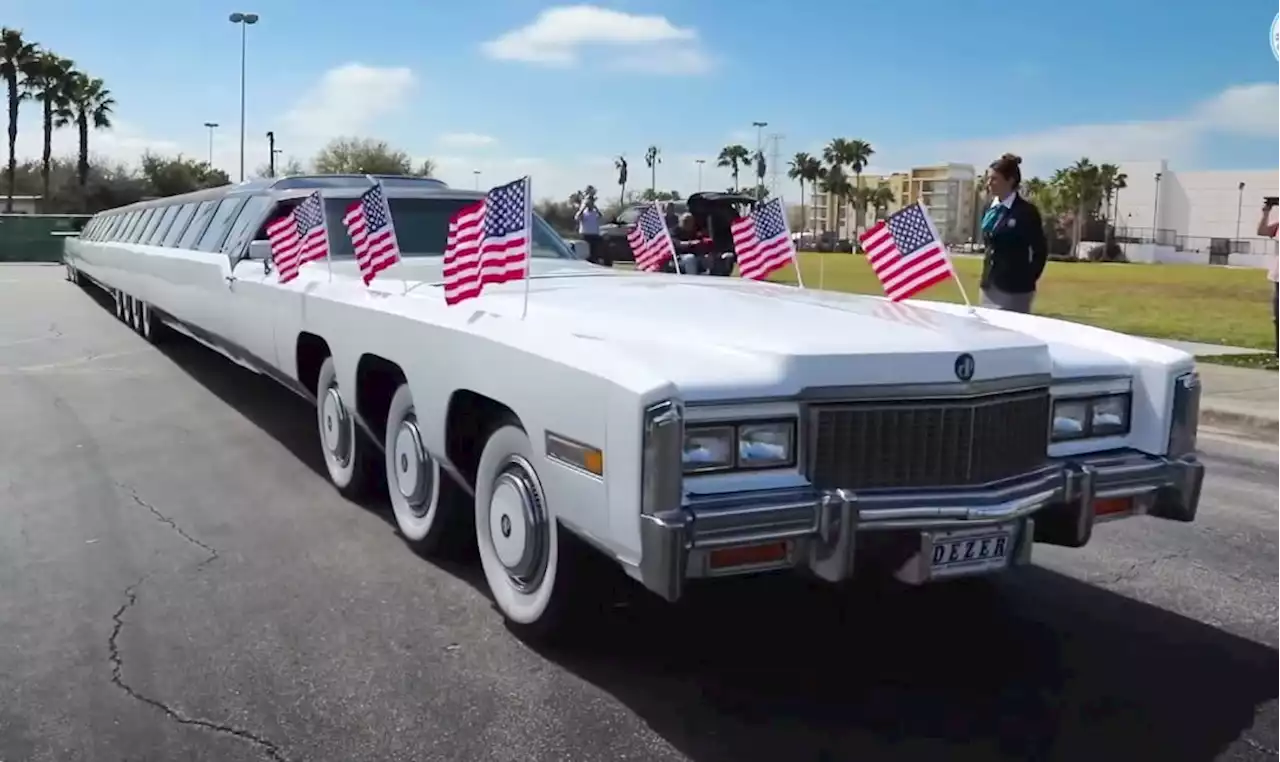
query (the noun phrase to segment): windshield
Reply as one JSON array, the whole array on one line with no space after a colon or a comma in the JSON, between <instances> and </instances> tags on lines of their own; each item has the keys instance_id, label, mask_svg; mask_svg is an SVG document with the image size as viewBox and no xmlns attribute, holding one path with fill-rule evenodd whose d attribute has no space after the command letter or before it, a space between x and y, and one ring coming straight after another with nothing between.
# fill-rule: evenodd
<instances>
[{"instance_id":1,"label":"windshield","mask_svg":"<svg viewBox=\"0 0 1280 762\"><path fill-rule=\"evenodd\" d=\"M453 215L463 207L475 203L476 199L394 198L388 200L402 256L407 257L443 256L450 221ZM354 258L352 243L341 220L353 200L327 198L325 202L331 252L333 259ZM576 258L559 235L541 218L534 214L531 256L537 258Z\"/></svg>"}]
</instances>

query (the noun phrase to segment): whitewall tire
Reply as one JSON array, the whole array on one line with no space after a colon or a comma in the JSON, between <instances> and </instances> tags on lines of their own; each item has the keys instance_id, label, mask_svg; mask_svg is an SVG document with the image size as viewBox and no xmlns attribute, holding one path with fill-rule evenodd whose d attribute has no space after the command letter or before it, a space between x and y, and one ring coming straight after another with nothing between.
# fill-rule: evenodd
<instances>
[{"instance_id":1,"label":"whitewall tire","mask_svg":"<svg viewBox=\"0 0 1280 762\"><path fill-rule=\"evenodd\" d=\"M139 300L135 298L130 298L130 306L129 323L136 333L142 335L142 309L143 303Z\"/></svg>"},{"instance_id":2,"label":"whitewall tire","mask_svg":"<svg viewBox=\"0 0 1280 762\"><path fill-rule=\"evenodd\" d=\"M362 497L370 490L376 470L372 465L371 453L372 447L355 424L353 396L338 387L333 358L326 358L319 371L316 388L318 433L322 453L330 480L340 493L350 498Z\"/></svg>"},{"instance_id":3,"label":"whitewall tire","mask_svg":"<svg viewBox=\"0 0 1280 762\"><path fill-rule=\"evenodd\" d=\"M439 463L425 448L409 384L402 382L393 396L388 411L384 444L384 466L389 496L397 526L405 539L424 553L435 554L458 549L470 541L468 529L463 520L468 516L462 503L461 490L441 468Z\"/></svg>"},{"instance_id":4,"label":"whitewall tire","mask_svg":"<svg viewBox=\"0 0 1280 762\"><path fill-rule=\"evenodd\" d=\"M113 291L115 303L115 312L117 318L123 321L125 318L124 305L125 307L124 294L117 289Z\"/></svg>"},{"instance_id":5,"label":"whitewall tire","mask_svg":"<svg viewBox=\"0 0 1280 762\"><path fill-rule=\"evenodd\" d=\"M560 576L562 555L554 511L548 504L534 465L537 461L526 432L515 421L507 421L490 434L480 457L476 479L475 512L475 533L479 556L487 582L498 608L509 623L526 635L545 638L557 628L567 601L566 586Z\"/></svg>"}]
</instances>

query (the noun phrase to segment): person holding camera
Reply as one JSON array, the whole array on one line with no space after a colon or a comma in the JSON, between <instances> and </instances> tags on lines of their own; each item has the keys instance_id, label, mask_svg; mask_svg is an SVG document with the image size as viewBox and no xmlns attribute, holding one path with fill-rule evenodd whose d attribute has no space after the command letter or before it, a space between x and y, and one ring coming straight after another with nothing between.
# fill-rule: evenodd
<instances>
[{"instance_id":1,"label":"person holding camera","mask_svg":"<svg viewBox=\"0 0 1280 762\"><path fill-rule=\"evenodd\" d=\"M1273 251L1268 271L1268 278L1272 283L1272 304L1273 324L1276 330L1276 343L1277 353L1280 354L1280 255ZM1271 222L1272 212L1278 204L1278 197L1265 197L1257 232L1259 236L1275 239L1280 222Z\"/></svg>"},{"instance_id":2,"label":"person holding camera","mask_svg":"<svg viewBox=\"0 0 1280 762\"><path fill-rule=\"evenodd\" d=\"M986 185L993 201L982 218L981 231L986 250L980 284L983 307L1030 314L1038 283L1047 261L1047 244L1040 212L1034 203L1019 194L1021 180L1020 157L1007 153L990 164Z\"/></svg>"},{"instance_id":3,"label":"person holding camera","mask_svg":"<svg viewBox=\"0 0 1280 762\"><path fill-rule=\"evenodd\" d=\"M588 262L605 266L611 266L612 262L606 262L600 232L601 213L596 204L594 196L588 195L583 200L582 204L575 215L579 234L586 242L589 249Z\"/></svg>"}]
</instances>

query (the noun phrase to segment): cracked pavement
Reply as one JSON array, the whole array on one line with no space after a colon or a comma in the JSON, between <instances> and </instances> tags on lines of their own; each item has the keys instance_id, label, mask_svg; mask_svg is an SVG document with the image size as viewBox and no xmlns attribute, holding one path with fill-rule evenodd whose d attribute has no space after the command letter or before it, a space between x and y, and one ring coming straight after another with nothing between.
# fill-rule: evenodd
<instances>
[{"instance_id":1,"label":"cracked pavement","mask_svg":"<svg viewBox=\"0 0 1280 762\"><path fill-rule=\"evenodd\" d=\"M1202 443L1212 469L1198 523L1186 526L1145 519L1101 525L1085 550L1036 547L1036 568L994 580L910 592L860 588L842 595L783 580L697 591L685 605L670 608L627 586L610 592L571 649L534 650L511 637L491 607L474 565L442 566L419 559L400 542L386 513L346 503L326 483L313 439L314 414L286 392L183 340L161 351L148 347L88 295L62 281L61 268L7 266L0 285L0 534L0 761L149 760L520 760L907 760L1262 760L1276 757L1277 583L1276 448L1206 435Z\"/></svg>"}]
</instances>

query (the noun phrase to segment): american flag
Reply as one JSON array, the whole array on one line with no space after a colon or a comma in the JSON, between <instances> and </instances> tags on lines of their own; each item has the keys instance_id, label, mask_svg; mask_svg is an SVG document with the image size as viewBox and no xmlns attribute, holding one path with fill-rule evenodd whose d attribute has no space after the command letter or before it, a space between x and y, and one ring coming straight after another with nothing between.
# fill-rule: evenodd
<instances>
[{"instance_id":1,"label":"american flag","mask_svg":"<svg viewBox=\"0 0 1280 762\"><path fill-rule=\"evenodd\" d=\"M443 262L444 291L446 304L451 305L479 296L487 285L519 280L527 277L530 248L532 212L529 177L490 189L481 201L464 207L451 219Z\"/></svg>"},{"instance_id":2,"label":"american flag","mask_svg":"<svg viewBox=\"0 0 1280 762\"><path fill-rule=\"evenodd\" d=\"M268 240L280 283L286 283L297 277L301 265L307 262L328 258L329 254L323 204L319 190L309 195L288 214L269 224L267 228Z\"/></svg>"},{"instance_id":3,"label":"american flag","mask_svg":"<svg viewBox=\"0 0 1280 762\"><path fill-rule=\"evenodd\" d=\"M916 203L903 208L866 230L859 238L873 270L881 282L887 297L894 301L903 300L953 276L953 270L945 248L925 210Z\"/></svg>"},{"instance_id":4,"label":"american flag","mask_svg":"<svg viewBox=\"0 0 1280 762\"><path fill-rule=\"evenodd\" d=\"M656 204L652 204L642 211L634 227L628 234L629 243L633 252L637 269L650 272L657 271L668 258L675 264L675 249L663 215Z\"/></svg>"},{"instance_id":5,"label":"american flag","mask_svg":"<svg viewBox=\"0 0 1280 762\"><path fill-rule=\"evenodd\" d=\"M353 244L357 262L364 282L367 286L378 273L399 262L400 252L390 209L381 183L376 183L362 194L346 211L343 220Z\"/></svg>"},{"instance_id":6,"label":"american flag","mask_svg":"<svg viewBox=\"0 0 1280 762\"><path fill-rule=\"evenodd\" d=\"M786 222L781 199L777 198L755 206L748 216L738 218L730 225L741 277L756 280L764 280L772 273L795 261L796 252Z\"/></svg>"}]
</instances>

